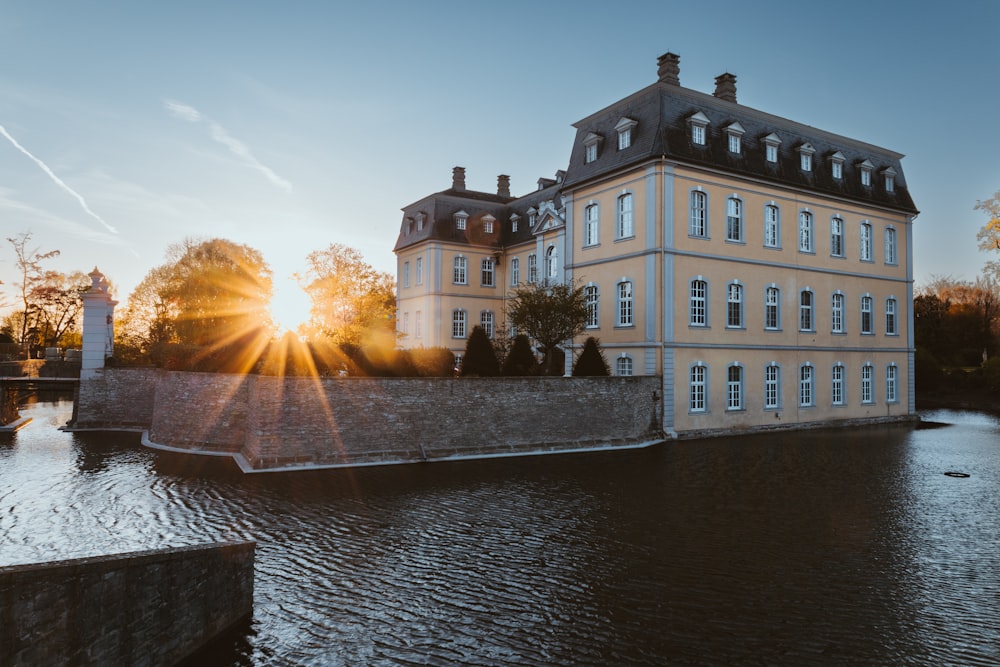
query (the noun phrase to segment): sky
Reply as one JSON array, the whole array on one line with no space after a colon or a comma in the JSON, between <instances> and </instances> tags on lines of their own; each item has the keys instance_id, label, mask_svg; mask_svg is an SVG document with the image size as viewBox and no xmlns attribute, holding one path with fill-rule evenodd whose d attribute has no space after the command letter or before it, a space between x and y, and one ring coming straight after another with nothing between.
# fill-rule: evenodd
<instances>
[{"instance_id":1,"label":"sky","mask_svg":"<svg viewBox=\"0 0 1000 667\"><path fill-rule=\"evenodd\" d=\"M711 94L717 74L735 73L740 104L902 153L905 181L921 213L915 223L915 277L918 285L940 275L972 280L990 256L977 250L976 234L987 218L972 207L1000 190L999 57L994 40L1000 5L989 0L918 4L877 0L721 2L472 2L185 0L154 2L98 0L5 0L0 7L0 226L3 239L27 231L39 249L61 251L47 266L62 271L100 269L112 282L120 306L149 270L165 262L166 248L187 238L224 238L259 249L274 272L278 317L290 326L305 314L306 300L295 287L292 274L306 270L306 255L338 242L357 248L376 269L395 273L394 246L404 205L450 186L452 166L465 166L469 189L495 191L497 174L510 174L512 194L523 195L567 165L574 134L572 123L656 81L656 57L668 51L680 54L680 84ZM13 251L5 241L0 246L0 274L9 308L16 280Z\"/></svg>"}]
</instances>

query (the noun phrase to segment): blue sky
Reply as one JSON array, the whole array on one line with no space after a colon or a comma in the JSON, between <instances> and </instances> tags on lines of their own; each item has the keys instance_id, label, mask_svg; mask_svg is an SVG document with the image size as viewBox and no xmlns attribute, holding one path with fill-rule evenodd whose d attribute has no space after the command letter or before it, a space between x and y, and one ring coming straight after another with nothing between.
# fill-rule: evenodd
<instances>
[{"instance_id":1,"label":"blue sky","mask_svg":"<svg viewBox=\"0 0 1000 667\"><path fill-rule=\"evenodd\" d=\"M510 174L515 195L566 166L573 137L572 123L656 80L656 57L669 50L681 55L681 85L711 93L715 76L725 71L737 74L739 103L903 153L904 176L921 214L915 224L915 271L918 284L938 274L972 279L989 257L976 249L975 234L986 219L972 206L1000 189L996 32L1000 3L959 1L922 6L907 2L658 2L606 3L466 2L242 2L11 1L0 12L0 229L3 237L30 230L43 250L61 249L53 268L89 271L95 264L114 282L121 302L150 269L163 262L166 247L187 237L224 237L262 250L286 303L295 304L288 277L304 268L304 256L335 241L357 247L377 269L395 271L392 251L403 206L431 192L449 187L453 165L466 166L469 188L493 191L498 173ZM9 295L13 279L12 252L6 243L0 249L0 277Z\"/></svg>"}]
</instances>

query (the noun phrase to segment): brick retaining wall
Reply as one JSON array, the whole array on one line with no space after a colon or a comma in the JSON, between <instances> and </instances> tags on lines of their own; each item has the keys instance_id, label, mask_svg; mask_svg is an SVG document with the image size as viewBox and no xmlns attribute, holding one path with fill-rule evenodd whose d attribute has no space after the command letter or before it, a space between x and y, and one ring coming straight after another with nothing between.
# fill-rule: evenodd
<instances>
[{"instance_id":1,"label":"brick retaining wall","mask_svg":"<svg viewBox=\"0 0 1000 667\"><path fill-rule=\"evenodd\" d=\"M0 665L172 665L205 645L214 636L252 613L253 597L253 567L255 543L249 542L157 550L37 564L0 567Z\"/></svg>"}]
</instances>

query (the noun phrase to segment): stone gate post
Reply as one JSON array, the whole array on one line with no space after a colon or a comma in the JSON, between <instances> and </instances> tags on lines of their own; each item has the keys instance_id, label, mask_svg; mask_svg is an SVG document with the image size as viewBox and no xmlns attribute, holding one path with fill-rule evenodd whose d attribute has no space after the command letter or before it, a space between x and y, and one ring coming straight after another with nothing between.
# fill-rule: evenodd
<instances>
[{"instance_id":1,"label":"stone gate post","mask_svg":"<svg viewBox=\"0 0 1000 667\"><path fill-rule=\"evenodd\" d=\"M81 368L81 379L85 378L96 370L104 367L106 358L113 354L114 319L114 308L118 302L112 299L107 281L102 273L96 267L89 275L93 285L82 295L84 316L83 324Z\"/></svg>"}]
</instances>

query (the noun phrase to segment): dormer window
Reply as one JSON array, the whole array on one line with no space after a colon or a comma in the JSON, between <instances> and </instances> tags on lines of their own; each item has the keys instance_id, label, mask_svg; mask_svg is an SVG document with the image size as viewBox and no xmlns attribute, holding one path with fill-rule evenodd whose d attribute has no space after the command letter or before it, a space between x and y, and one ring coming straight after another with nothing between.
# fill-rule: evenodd
<instances>
[{"instance_id":1,"label":"dormer window","mask_svg":"<svg viewBox=\"0 0 1000 667\"><path fill-rule=\"evenodd\" d=\"M688 122L691 129L691 139L693 144L698 145L706 145L706 130L709 120L703 113L699 111L688 118Z\"/></svg>"},{"instance_id":2,"label":"dormer window","mask_svg":"<svg viewBox=\"0 0 1000 667\"><path fill-rule=\"evenodd\" d=\"M633 129L637 126L637 121L624 117L614 126L618 136L618 150L623 150L629 148L632 144Z\"/></svg>"},{"instance_id":3,"label":"dormer window","mask_svg":"<svg viewBox=\"0 0 1000 667\"><path fill-rule=\"evenodd\" d=\"M516 214L512 214L510 218L511 226L511 232L515 234L518 230L518 225L520 217Z\"/></svg>"},{"instance_id":4,"label":"dormer window","mask_svg":"<svg viewBox=\"0 0 1000 667\"><path fill-rule=\"evenodd\" d=\"M415 219L417 232L422 231L424 223L425 218L425 214L421 212L416 214Z\"/></svg>"},{"instance_id":5,"label":"dormer window","mask_svg":"<svg viewBox=\"0 0 1000 667\"><path fill-rule=\"evenodd\" d=\"M602 142L602 136L592 132L585 137L584 142L585 151L584 162L586 164L596 161L598 157L599 147Z\"/></svg>"},{"instance_id":6,"label":"dormer window","mask_svg":"<svg viewBox=\"0 0 1000 667\"><path fill-rule=\"evenodd\" d=\"M407 217L406 222L405 229L406 235L410 235L412 233L414 226L414 221L412 217Z\"/></svg>"},{"instance_id":7,"label":"dormer window","mask_svg":"<svg viewBox=\"0 0 1000 667\"><path fill-rule=\"evenodd\" d=\"M805 172L812 172L813 154L815 153L815 149L809 143L805 143L798 148L800 156L800 169Z\"/></svg>"},{"instance_id":8,"label":"dormer window","mask_svg":"<svg viewBox=\"0 0 1000 667\"><path fill-rule=\"evenodd\" d=\"M730 153L737 154L741 154L742 150L742 137L745 132L744 128L737 122L733 122L725 128L728 139L728 149Z\"/></svg>"},{"instance_id":9,"label":"dormer window","mask_svg":"<svg viewBox=\"0 0 1000 667\"><path fill-rule=\"evenodd\" d=\"M528 209L528 214L529 226L533 229L535 225L537 220L537 210L533 207Z\"/></svg>"},{"instance_id":10,"label":"dormer window","mask_svg":"<svg viewBox=\"0 0 1000 667\"><path fill-rule=\"evenodd\" d=\"M831 166L831 175L836 180L842 180L843 176L843 166L845 159L844 155L838 151L830 156Z\"/></svg>"},{"instance_id":11,"label":"dormer window","mask_svg":"<svg viewBox=\"0 0 1000 667\"><path fill-rule=\"evenodd\" d=\"M483 219L484 233L489 234L493 234L494 230L494 223L496 219L490 215L486 215Z\"/></svg>"},{"instance_id":12,"label":"dormer window","mask_svg":"<svg viewBox=\"0 0 1000 667\"><path fill-rule=\"evenodd\" d=\"M765 153L766 161L770 163L778 163L778 153L781 140L776 134L772 133L763 138L765 145Z\"/></svg>"},{"instance_id":13,"label":"dormer window","mask_svg":"<svg viewBox=\"0 0 1000 667\"><path fill-rule=\"evenodd\" d=\"M862 186L867 187L871 187L871 177L874 166L870 161L866 159L859 165L860 173L860 178Z\"/></svg>"},{"instance_id":14,"label":"dormer window","mask_svg":"<svg viewBox=\"0 0 1000 667\"><path fill-rule=\"evenodd\" d=\"M896 171L890 167L885 169L883 173L884 177L884 183L886 192L890 193L894 192Z\"/></svg>"},{"instance_id":15,"label":"dormer window","mask_svg":"<svg viewBox=\"0 0 1000 667\"><path fill-rule=\"evenodd\" d=\"M468 215L464 210L462 210L454 214L454 221L456 230L465 230L467 225Z\"/></svg>"}]
</instances>

